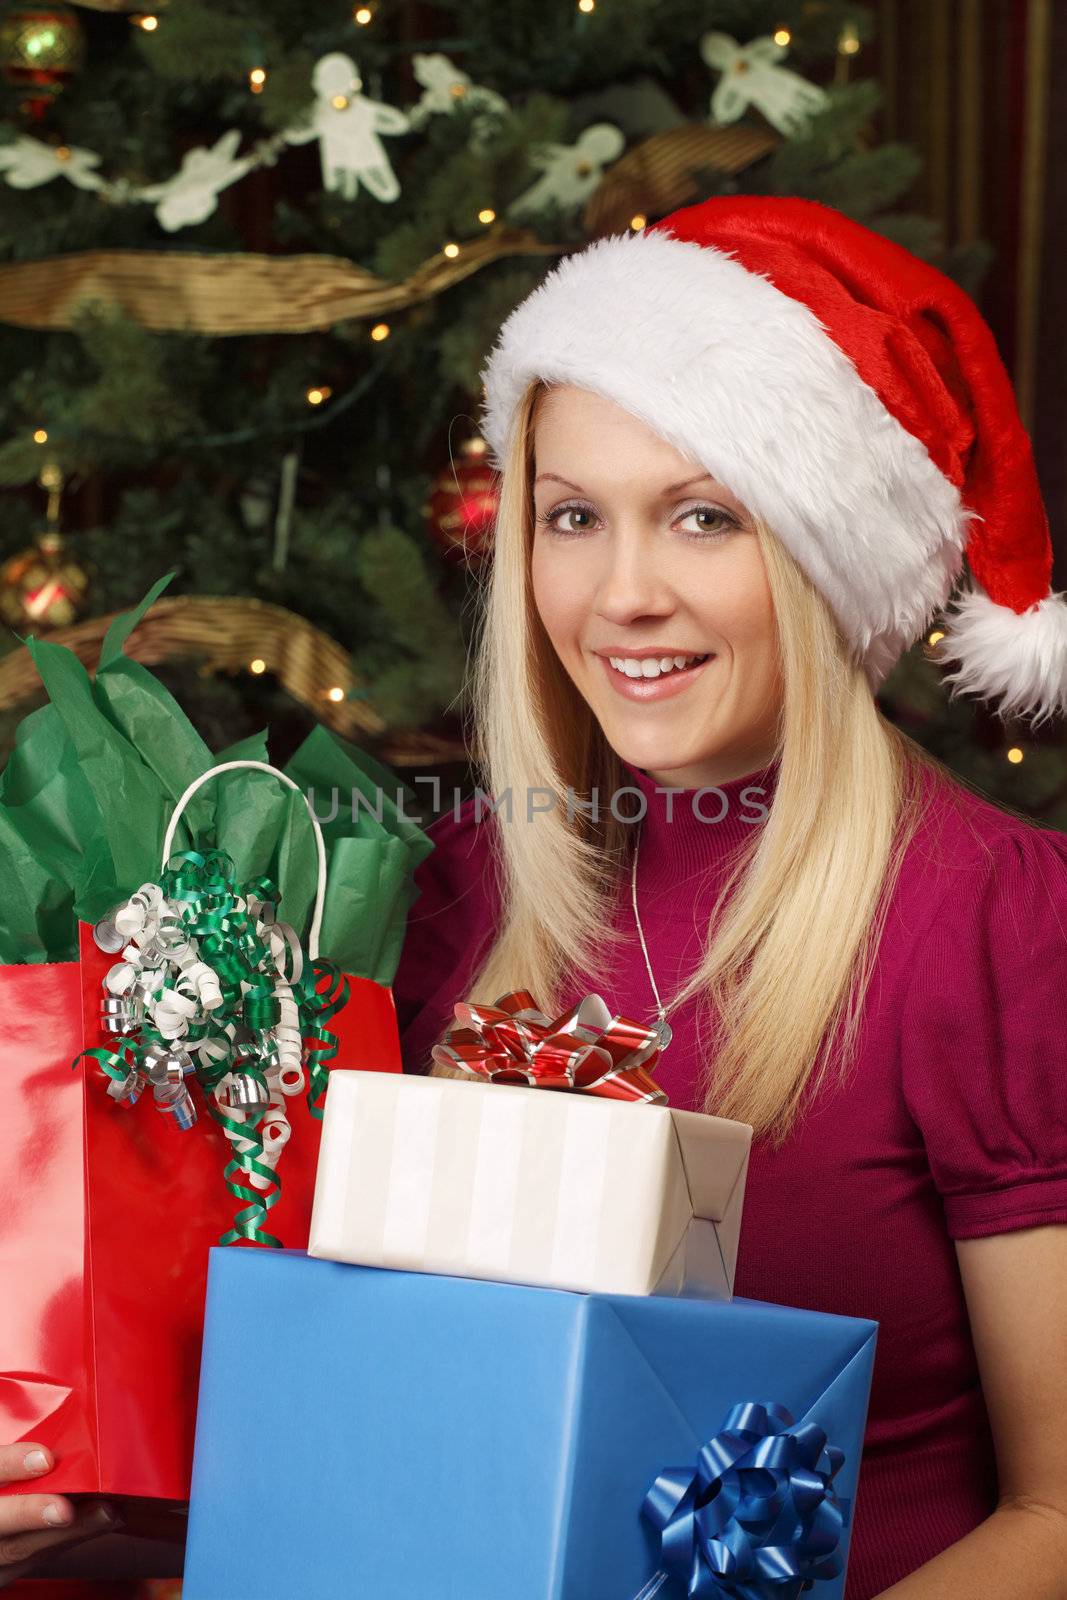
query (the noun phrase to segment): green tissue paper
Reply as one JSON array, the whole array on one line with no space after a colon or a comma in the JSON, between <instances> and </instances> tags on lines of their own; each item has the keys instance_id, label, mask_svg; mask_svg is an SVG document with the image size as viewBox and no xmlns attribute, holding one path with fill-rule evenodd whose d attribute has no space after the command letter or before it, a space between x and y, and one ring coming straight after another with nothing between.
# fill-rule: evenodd
<instances>
[{"instance_id":1,"label":"green tissue paper","mask_svg":"<svg viewBox=\"0 0 1067 1600\"><path fill-rule=\"evenodd\" d=\"M0 964L76 960L78 919L94 923L146 882L159 880L167 824L188 784L217 764L241 758L269 762L265 733L256 735L213 755L174 699L149 670L123 652L130 633L174 576L163 576L136 607L116 618L105 637L96 674L91 678L73 651L46 640L25 639L51 702L23 719L0 785ZM388 986L393 979L403 943L407 911L416 893L411 874L434 847L428 836L396 807L397 791L409 802L415 798L388 769L322 726L317 726L281 770L299 786L298 794L270 773L241 768L208 779L184 807L171 850L221 848L234 860L238 882L265 873L281 887L278 914L306 940L317 890L317 853L305 794L322 826L327 859L327 886L319 952L343 970Z\"/></svg>"}]
</instances>

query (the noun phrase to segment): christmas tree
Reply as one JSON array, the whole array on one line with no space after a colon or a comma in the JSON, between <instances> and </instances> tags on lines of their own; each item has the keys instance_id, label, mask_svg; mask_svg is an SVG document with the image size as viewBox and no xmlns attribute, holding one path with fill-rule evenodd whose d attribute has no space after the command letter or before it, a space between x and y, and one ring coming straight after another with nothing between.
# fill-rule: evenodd
<instances>
[{"instance_id":1,"label":"christmas tree","mask_svg":"<svg viewBox=\"0 0 1067 1600\"><path fill-rule=\"evenodd\" d=\"M19 638L50 631L93 659L105 616L134 603L166 569L178 574L137 645L177 692L213 748L269 723L294 746L317 717L391 762L428 771L462 759L463 680L494 497L476 421L482 363L503 319L563 253L717 193L781 193L824 200L936 263L974 293L989 262L984 247L947 251L935 225L905 205L919 165L913 149L878 140L879 83L863 70L874 37L872 8L823 0L495 0L293 6L288 0L170 0L151 13L108 0L71 6L45 3L0 12L0 352L8 378L0 398L0 610L0 762L36 692ZM1067 827L1067 765L1059 733L1030 736L940 689L928 640L909 652L879 696L887 714L996 799Z\"/></svg>"}]
</instances>

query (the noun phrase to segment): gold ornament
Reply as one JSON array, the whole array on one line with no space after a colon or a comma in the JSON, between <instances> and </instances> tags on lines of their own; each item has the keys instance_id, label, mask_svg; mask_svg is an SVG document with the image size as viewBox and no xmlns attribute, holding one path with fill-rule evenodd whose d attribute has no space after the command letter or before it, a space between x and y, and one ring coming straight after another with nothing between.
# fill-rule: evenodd
<instances>
[{"instance_id":1,"label":"gold ornament","mask_svg":"<svg viewBox=\"0 0 1067 1600\"><path fill-rule=\"evenodd\" d=\"M37 634L70 624L83 609L88 590L88 578L84 570L69 557L64 539L58 532L43 531L33 546L9 559L0 569L0 614L7 623L21 630L29 627Z\"/></svg>"},{"instance_id":2,"label":"gold ornament","mask_svg":"<svg viewBox=\"0 0 1067 1600\"><path fill-rule=\"evenodd\" d=\"M55 4L11 4L0 14L0 70L9 83L25 88L27 92L21 108L26 115L39 119L44 115L70 79L81 69L85 58L85 36L76 12L70 6Z\"/></svg>"},{"instance_id":3,"label":"gold ornament","mask_svg":"<svg viewBox=\"0 0 1067 1600\"><path fill-rule=\"evenodd\" d=\"M30 628L37 634L70 624L84 607L89 585L87 574L69 555L59 527L59 509L64 480L62 472L54 461L48 461L37 480L49 493L45 528L40 532L33 546L15 555L0 567L0 618L16 628Z\"/></svg>"}]
</instances>

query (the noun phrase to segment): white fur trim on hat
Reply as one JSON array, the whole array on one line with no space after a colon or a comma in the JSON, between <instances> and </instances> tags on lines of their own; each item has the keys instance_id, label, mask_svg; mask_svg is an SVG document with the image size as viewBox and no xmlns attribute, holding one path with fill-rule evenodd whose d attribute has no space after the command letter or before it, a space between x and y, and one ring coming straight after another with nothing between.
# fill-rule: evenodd
<instances>
[{"instance_id":1,"label":"white fur trim on hat","mask_svg":"<svg viewBox=\"0 0 1067 1600\"><path fill-rule=\"evenodd\" d=\"M495 466L503 467L514 409L532 377L588 389L616 402L716 478L768 524L826 598L875 688L946 600L961 566L970 512L922 443L895 419L810 309L725 252L651 230L606 237L563 259L507 318L486 364L482 428Z\"/></svg>"},{"instance_id":2,"label":"white fur trim on hat","mask_svg":"<svg viewBox=\"0 0 1067 1600\"><path fill-rule=\"evenodd\" d=\"M1052 594L1021 613L993 601L981 588L975 586L959 591L941 625L946 634L939 653L960 663L956 671L944 673L943 682L953 686L952 695L970 692L988 698L1003 696L997 715L1032 718L1034 728L1058 714L1067 714L1067 597L1061 593Z\"/></svg>"}]
</instances>

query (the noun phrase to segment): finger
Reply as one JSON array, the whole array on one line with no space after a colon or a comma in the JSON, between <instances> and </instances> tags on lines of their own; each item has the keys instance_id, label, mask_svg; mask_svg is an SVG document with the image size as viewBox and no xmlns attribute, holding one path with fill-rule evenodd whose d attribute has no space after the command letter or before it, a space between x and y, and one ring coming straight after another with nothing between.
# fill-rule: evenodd
<instances>
[{"instance_id":1,"label":"finger","mask_svg":"<svg viewBox=\"0 0 1067 1600\"><path fill-rule=\"evenodd\" d=\"M27 1532L68 1528L76 1518L76 1507L67 1497L53 1494L21 1494L9 1497L0 1497L0 1539Z\"/></svg>"},{"instance_id":2,"label":"finger","mask_svg":"<svg viewBox=\"0 0 1067 1600\"><path fill-rule=\"evenodd\" d=\"M47 1447L34 1441L25 1441L19 1443L0 1447L0 1483L22 1481L41 1477L54 1468L54 1455Z\"/></svg>"},{"instance_id":3,"label":"finger","mask_svg":"<svg viewBox=\"0 0 1067 1600\"><path fill-rule=\"evenodd\" d=\"M24 1569L27 1564L38 1561L44 1553L77 1545L120 1527L121 1523L115 1512L104 1504L81 1509L72 1523L64 1528L39 1531L22 1531L0 1538L0 1583L8 1581L16 1574L13 1569Z\"/></svg>"}]
</instances>

